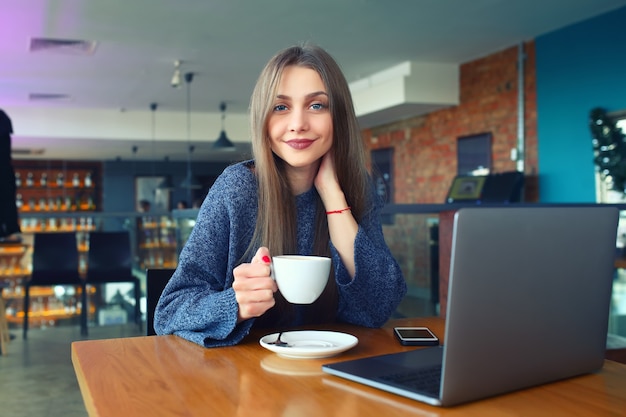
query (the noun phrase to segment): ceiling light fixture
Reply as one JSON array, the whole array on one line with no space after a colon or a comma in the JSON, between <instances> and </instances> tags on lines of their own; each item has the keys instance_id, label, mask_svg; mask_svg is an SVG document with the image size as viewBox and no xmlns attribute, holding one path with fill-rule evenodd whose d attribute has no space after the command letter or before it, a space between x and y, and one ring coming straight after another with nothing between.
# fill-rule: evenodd
<instances>
[{"instance_id":1,"label":"ceiling light fixture","mask_svg":"<svg viewBox=\"0 0 626 417\"><path fill-rule=\"evenodd\" d=\"M170 175L166 175L164 179L158 186L157 188L160 190L166 191L170 191L174 189L175 187L171 179ZM165 163L169 163L169 157L165 155L164 161L165 159Z\"/></svg>"},{"instance_id":2,"label":"ceiling light fixture","mask_svg":"<svg viewBox=\"0 0 626 417\"><path fill-rule=\"evenodd\" d=\"M174 61L174 63L175 68L174 71L171 81L171 86L175 88L179 87L181 83L181 73L180 66L182 61L178 60Z\"/></svg>"},{"instance_id":3,"label":"ceiling light fixture","mask_svg":"<svg viewBox=\"0 0 626 417\"><path fill-rule=\"evenodd\" d=\"M156 171L155 167L156 161L156 111L159 105L155 102L150 104L150 108L152 116L151 121L151 127L152 149L152 161L151 165L152 177L156 177ZM162 181L157 185L156 190L165 191L172 190L174 187L169 176L166 176L163 181Z\"/></svg>"},{"instance_id":4,"label":"ceiling light fixture","mask_svg":"<svg viewBox=\"0 0 626 417\"><path fill-rule=\"evenodd\" d=\"M188 160L187 175L181 184L181 188L194 189L198 189L202 188L202 185L198 179L193 174L191 168L191 156L195 149L195 146L189 144L188 151Z\"/></svg>"},{"instance_id":5,"label":"ceiling light fixture","mask_svg":"<svg viewBox=\"0 0 626 417\"><path fill-rule=\"evenodd\" d=\"M222 113L221 118L221 132L217 140L212 144L212 149L216 150L225 151L235 151L235 146L231 140L227 137L224 126L225 113L226 107L226 103L222 102L220 105L220 109Z\"/></svg>"},{"instance_id":6,"label":"ceiling light fixture","mask_svg":"<svg viewBox=\"0 0 626 417\"><path fill-rule=\"evenodd\" d=\"M133 145L131 149L132 149L132 169L133 177L135 176L137 171L136 168L136 159L138 148L138 146L137 145Z\"/></svg>"},{"instance_id":7,"label":"ceiling light fixture","mask_svg":"<svg viewBox=\"0 0 626 417\"><path fill-rule=\"evenodd\" d=\"M152 177L155 177L156 169L155 170L156 147L156 142L155 127L156 123L155 114L158 106L156 102L150 103L151 117L151 128L152 152L151 173Z\"/></svg>"},{"instance_id":8,"label":"ceiling light fixture","mask_svg":"<svg viewBox=\"0 0 626 417\"><path fill-rule=\"evenodd\" d=\"M187 175L179 187L188 189L188 201L192 201L191 190L202 188L202 186L198 179L193 175L191 167L191 158L195 147L191 145L191 110L190 85L193 80L194 73L188 72L190 73L185 73L184 77L187 88L187 140L188 144L187 163Z\"/></svg>"}]
</instances>

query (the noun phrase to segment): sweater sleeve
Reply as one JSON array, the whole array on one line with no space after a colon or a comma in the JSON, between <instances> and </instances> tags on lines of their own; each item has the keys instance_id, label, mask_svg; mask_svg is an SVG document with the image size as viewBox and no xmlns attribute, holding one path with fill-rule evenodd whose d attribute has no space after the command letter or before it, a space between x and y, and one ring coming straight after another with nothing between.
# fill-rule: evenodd
<instances>
[{"instance_id":1,"label":"sweater sleeve","mask_svg":"<svg viewBox=\"0 0 626 417\"><path fill-rule=\"evenodd\" d=\"M241 341L252 327L253 319L237 324L238 307L232 286L234 267L241 262L252 232L256 215L256 187L254 177L244 165L238 164L226 169L213 185L201 207L194 227L180 255L177 268L164 290L155 310L154 325L157 334L174 334L206 347L234 345Z\"/></svg>"},{"instance_id":2,"label":"sweater sleeve","mask_svg":"<svg viewBox=\"0 0 626 417\"><path fill-rule=\"evenodd\" d=\"M350 279L349 273L343 265L335 248L331 246L331 250L335 267L335 272L339 293L339 301L338 320L369 327L378 327L383 325L391 316L407 292L407 286L401 270L391 253L385 241L380 220L380 211L383 203L376 199L376 203L372 208L360 221L354 245L356 272L354 279Z\"/></svg>"}]
</instances>

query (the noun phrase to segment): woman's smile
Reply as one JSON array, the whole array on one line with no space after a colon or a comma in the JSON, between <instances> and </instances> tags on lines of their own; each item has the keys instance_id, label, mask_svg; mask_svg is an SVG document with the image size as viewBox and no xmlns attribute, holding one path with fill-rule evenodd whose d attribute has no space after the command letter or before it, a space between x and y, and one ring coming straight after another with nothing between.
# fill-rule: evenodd
<instances>
[{"instance_id":1,"label":"woman's smile","mask_svg":"<svg viewBox=\"0 0 626 417\"><path fill-rule=\"evenodd\" d=\"M315 141L314 140L304 139L292 139L294 140L285 141L286 144L295 149L296 149L300 150L305 149L312 145Z\"/></svg>"}]
</instances>

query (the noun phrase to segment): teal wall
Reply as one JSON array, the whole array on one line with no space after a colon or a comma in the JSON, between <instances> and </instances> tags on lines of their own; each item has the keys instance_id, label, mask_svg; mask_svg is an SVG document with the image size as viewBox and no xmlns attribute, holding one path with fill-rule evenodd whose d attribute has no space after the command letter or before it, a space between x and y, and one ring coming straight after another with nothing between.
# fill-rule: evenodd
<instances>
[{"instance_id":1,"label":"teal wall","mask_svg":"<svg viewBox=\"0 0 626 417\"><path fill-rule=\"evenodd\" d=\"M541 202L595 202L595 189L593 155L588 119L590 110L595 107L603 107L609 111L626 110L626 7L536 38L535 42L536 52L539 188Z\"/></svg>"},{"instance_id":2,"label":"teal wall","mask_svg":"<svg viewBox=\"0 0 626 417\"><path fill-rule=\"evenodd\" d=\"M183 162L168 162L160 161L155 163L142 161L133 162L125 161L109 161L104 163L103 172L103 204L102 211L107 212L132 212L136 210L135 195L135 177L140 176L164 175L169 176L176 187L171 193L171 208L173 209L179 200L186 200L190 204L187 190L177 187L187 175L187 164ZM201 181L211 177L216 177L231 163L205 162L195 162L193 166L193 174ZM194 190L192 199L203 197L208 191L208 187L200 190Z\"/></svg>"}]
</instances>

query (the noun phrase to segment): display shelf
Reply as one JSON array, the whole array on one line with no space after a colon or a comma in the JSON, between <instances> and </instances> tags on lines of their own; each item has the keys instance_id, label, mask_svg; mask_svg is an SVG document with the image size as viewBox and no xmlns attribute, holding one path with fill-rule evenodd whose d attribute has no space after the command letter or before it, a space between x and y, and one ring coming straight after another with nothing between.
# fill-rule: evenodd
<instances>
[{"instance_id":1,"label":"display shelf","mask_svg":"<svg viewBox=\"0 0 626 417\"><path fill-rule=\"evenodd\" d=\"M176 236L176 223L172 221L169 216L143 216L138 219L137 225L138 249L139 264L141 268L159 267L168 268L175 268L178 261L178 248Z\"/></svg>"},{"instance_id":2,"label":"display shelf","mask_svg":"<svg viewBox=\"0 0 626 417\"><path fill-rule=\"evenodd\" d=\"M101 203L101 197L100 174L102 169L100 163L56 161L37 161L15 160L14 167L16 182L16 205L20 214L25 216L29 213L86 212L99 210Z\"/></svg>"},{"instance_id":3,"label":"display shelf","mask_svg":"<svg viewBox=\"0 0 626 417\"><path fill-rule=\"evenodd\" d=\"M28 249L28 245L20 243L15 243L7 244L5 243L0 245L0 278L12 279L17 278L21 278L29 274L30 270L21 262Z\"/></svg>"},{"instance_id":4,"label":"display shelf","mask_svg":"<svg viewBox=\"0 0 626 417\"><path fill-rule=\"evenodd\" d=\"M40 287L32 287L30 291L31 306L29 313L29 325L35 326L40 325L54 325L56 321L74 319L79 317L82 309L81 298L81 290L70 285L56 285L58 286ZM3 298L7 301L6 306L6 315L8 323L18 326L22 324L24 318L23 303L24 295L22 285L17 285L12 288L6 289L3 293ZM96 292L95 288L89 287L87 291L87 296L93 298ZM95 307L90 307L89 315L95 315Z\"/></svg>"},{"instance_id":5,"label":"display shelf","mask_svg":"<svg viewBox=\"0 0 626 417\"><path fill-rule=\"evenodd\" d=\"M79 217L52 217L48 218L34 217L30 217L26 214L22 214L20 221L20 226L23 233L45 232L84 231L88 231L95 230L96 226L93 218L89 216Z\"/></svg>"}]
</instances>

